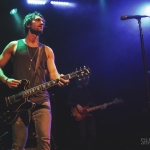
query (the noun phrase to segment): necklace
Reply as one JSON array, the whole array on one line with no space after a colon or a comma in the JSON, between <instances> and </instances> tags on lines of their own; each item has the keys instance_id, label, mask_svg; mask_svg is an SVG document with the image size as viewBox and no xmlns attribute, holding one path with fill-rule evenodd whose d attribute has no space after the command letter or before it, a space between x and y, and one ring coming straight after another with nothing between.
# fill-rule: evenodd
<instances>
[{"instance_id":1,"label":"necklace","mask_svg":"<svg viewBox=\"0 0 150 150\"><path fill-rule=\"evenodd\" d=\"M27 50L30 61L29 68L30 71L31 69L31 64L33 60L33 59L35 56L39 48L38 46L37 48L33 56L34 57L31 57L29 52L28 45L27 46Z\"/></svg>"}]
</instances>

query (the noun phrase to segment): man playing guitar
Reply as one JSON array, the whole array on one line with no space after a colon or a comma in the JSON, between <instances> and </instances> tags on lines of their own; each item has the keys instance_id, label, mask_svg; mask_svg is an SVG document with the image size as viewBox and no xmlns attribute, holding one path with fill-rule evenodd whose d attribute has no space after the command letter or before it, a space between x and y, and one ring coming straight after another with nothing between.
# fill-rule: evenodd
<instances>
[{"instance_id":1,"label":"man playing guitar","mask_svg":"<svg viewBox=\"0 0 150 150\"><path fill-rule=\"evenodd\" d=\"M89 83L89 76L81 78L78 78L76 82L78 86L73 89L72 90L69 96L69 98L68 103L70 107L74 110L73 112L77 114L73 114L71 115L76 115L76 123L78 128L79 134L78 140L79 140L79 149L83 150L84 149L89 150L93 150L94 148L94 143L96 136L96 132L95 121L94 116L90 113L86 113L84 112L87 107L90 107L95 105L93 100L92 97L91 92L88 85ZM87 135L87 131L89 135L88 141L86 143L85 140ZM103 104L102 109L104 109L107 107L104 105Z\"/></svg>"}]
</instances>

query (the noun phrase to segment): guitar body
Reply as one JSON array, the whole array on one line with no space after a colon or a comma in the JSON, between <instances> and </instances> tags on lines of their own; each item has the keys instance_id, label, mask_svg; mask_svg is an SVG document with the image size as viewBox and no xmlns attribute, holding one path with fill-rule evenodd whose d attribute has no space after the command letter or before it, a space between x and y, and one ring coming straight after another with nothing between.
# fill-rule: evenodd
<instances>
[{"instance_id":1,"label":"guitar body","mask_svg":"<svg viewBox=\"0 0 150 150\"><path fill-rule=\"evenodd\" d=\"M92 115L88 113L87 110L89 107L90 106L83 106L83 113L80 113L76 107L72 108L71 113L72 111L72 114L74 117L76 121L81 121L82 120L86 117Z\"/></svg>"},{"instance_id":2,"label":"guitar body","mask_svg":"<svg viewBox=\"0 0 150 150\"><path fill-rule=\"evenodd\" d=\"M35 104L29 101L28 100L27 98L23 98L21 94L19 95L18 93L27 89L27 84L28 86L29 82L28 80L21 80L21 84L16 88L12 89L9 88L4 85L3 86L2 90L4 91L0 93L2 93L0 97L1 104L0 113L0 122L2 122L8 124L12 123L13 122L17 119L20 110L26 110L33 109L35 106ZM13 95L17 94L16 95L18 96L13 97Z\"/></svg>"}]
</instances>

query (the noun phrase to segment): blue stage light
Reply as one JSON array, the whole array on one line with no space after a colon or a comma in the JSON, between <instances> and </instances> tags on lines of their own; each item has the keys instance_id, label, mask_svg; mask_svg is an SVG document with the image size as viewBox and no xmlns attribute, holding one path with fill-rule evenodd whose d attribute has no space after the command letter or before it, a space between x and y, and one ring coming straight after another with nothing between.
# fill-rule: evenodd
<instances>
[{"instance_id":1,"label":"blue stage light","mask_svg":"<svg viewBox=\"0 0 150 150\"><path fill-rule=\"evenodd\" d=\"M57 5L68 5L68 2L64 2L56 1L52 1L49 3Z\"/></svg>"},{"instance_id":2,"label":"blue stage light","mask_svg":"<svg viewBox=\"0 0 150 150\"><path fill-rule=\"evenodd\" d=\"M150 16L150 2L148 3L146 3L142 2L144 3L138 6L137 7L137 11L134 13L140 15L145 15ZM148 17L146 18L142 18L142 24L145 26L149 26L150 24L150 18Z\"/></svg>"},{"instance_id":3,"label":"blue stage light","mask_svg":"<svg viewBox=\"0 0 150 150\"><path fill-rule=\"evenodd\" d=\"M57 1L50 1L50 4L57 6L58 6L62 7L60 6L64 7L66 6L69 7L75 7L77 5L74 3L69 2Z\"/></svg>"},{"instance_id":4,"label":"blue stage light","mask_svg":"<svg viewBox=\"0 0 150 150\"><path fill-rule=\"evenodd\" d=\"M43 5L46 4L47 0L27 0L28 4Z\"/></svg>"}]
</instances>

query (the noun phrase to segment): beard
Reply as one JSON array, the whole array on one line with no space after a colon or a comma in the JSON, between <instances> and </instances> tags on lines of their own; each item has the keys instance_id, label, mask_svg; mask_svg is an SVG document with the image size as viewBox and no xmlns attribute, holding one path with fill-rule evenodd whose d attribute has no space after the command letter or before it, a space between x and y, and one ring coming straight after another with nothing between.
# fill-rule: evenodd
<instances>
[{"instance_id":1,"label":"beard","mask_svg":"<svg viewBox=\"0 0 150 150\"><path fill-rule=\"evenodd\" d=\"M43 30L36 30L32 28L29 29L32 34L34 34L39 35L43 33Z\"/></svg>"}]
</instances>

